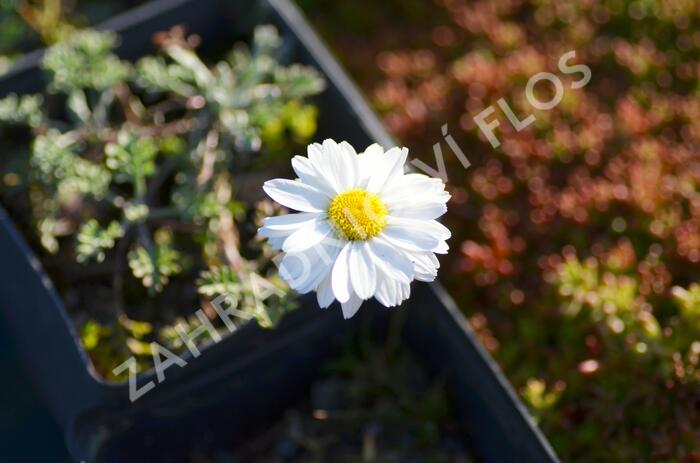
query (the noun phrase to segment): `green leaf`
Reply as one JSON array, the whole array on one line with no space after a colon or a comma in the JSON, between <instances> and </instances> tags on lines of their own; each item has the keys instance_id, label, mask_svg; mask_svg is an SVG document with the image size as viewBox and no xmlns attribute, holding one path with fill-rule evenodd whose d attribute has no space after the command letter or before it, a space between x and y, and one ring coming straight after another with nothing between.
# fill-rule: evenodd
<instances>
[{"instance_id":1,"label":"green leaf","mask_svg":"<svg viewBox=\"0 0 700 463\"><path fill-rule=\"evenodd\" d=\"M150 323L142 321L133 320L124 315L119 317L119 323L129 334L132 337L139 340L143 339L144 337L153 332L153 325Z\"/></svg>"},{"instance_id":2,"label":"green leaf","mask_svg":"<svg viewBox=\"0 0 700 463\"><path fill-rule=\"evenodd\" d=\"M178 64L167 64L163 57L158 57L148 56L139 60L136 65L136 83L143 88L156 92L172 92L182 96L188 97L196 95L197 89L189 83L193 81L193 75L189 70Z\"/></svg>"},{"instance_id":3,"label":"green leaf","mask_svg":"<svg viewBox=\"0 0 700 463\"><path fill-rule=\"evenodd\" d=\"M277 29L273 26L269 25L262 25L256 27L253 34L253 50L255 55L272 55L276 53L282 44L282 40Z\"/></svg>"},{"instance_id":4,"label":"green leaf","mask_svg":"<svg viewBox=\"0 0 700 463\"><path fill-rule=\"evenodd\" d=\"M48 187L58 193L58 202L62 203L70 199L76 194L90 195L98 199L103 198L108 191L111 178L110 173L100 164L94 163L83 158L78 153L78 147L71 133L62 134L56 130L51 130L36 138L32 146L31 159L32 173L36 180L40 181L44 187Z\"/></svg>"},{"instance_id":5,"label":"green leaf","mask_svg":"<svg viewBox=\"0 0 700 463\"><path fill-rule=\"evenodd\" d=\"M19 97L15 94L11 94L0 100L0 122L15 125L25 124L31 127L39 127L45 118L42 111L43 98L39 95L24 95Z\"/></svg>"},{"instance_id":6,"label":"green leaf","mask_svg":"<svg viewBox=\"0 0 700 463\"><path fill-rule=\"evenodd\" d=\"M105 163L110 170L114 172L115 180L119 182L131 182L135 184L137 188L137 194L145 195L145 179L154 173L155 169L155 162L158 151L157 145L151 138L141 137L134 132L126 131L119 132L117 143L108 143L105 148L106 159Z\"/></svg>"},{"instance_id":7,"label":"green leaf","mask_svg":"<svg viewBox=\"0 0 700 463\"><path fill-rule=\"evenodd\" d=\"M198 291L201 294L210 297L215 297L223 294L236 295L240 295L243 289L240 279L239 274L230 267L226 266L215 267L201 273L199 280L197 281Z\"/></svg>"},{"instance_id":8,"label":"green leaf","mask_svg":"<svg viewBox=\"0 0 700 463\"><path fill-rule=\"evenodd\" d=\"M317 94L324 90L325 86L325 81L318 71L311 67L294 64L290 66L277 68L275 72L274 80L281 90L281 94L288 99L298 99L303 98Z\"/></svg>"},{"instance_id":9,"label":"green leaf","mask_svg":"<svg viewBox=\"0 0 700 463\"><path fill-rule=\"evenodd\" d=\"M158 292L168 283L170 277L181 272L182 268L180 264L181 257L179 252L172 248L169 244L164 243L162 244L154 244L152 254L144 246L138 246L129 253L128 258L129 265L134 276L142 281L143 285Z\"/></svg>"},{"instance_id":10,"label":"green leaf","mask_svg":"<svg viewBox=\"0 0 700 463\"><path fill-rule=\"evenodd\" d=\"M214 83L214 77L209 69L201 60L194 51L178 45L169 45L165 47L165 51L181 68L185 70L199 88L208 88ZM186 72L180 71L183 75Z\"/></svg>"},{"instance_id":11,"label":"green leaf","mask_svg":"<svg viewBox=\"0 0 700 463\"><path fill-rule=\"evenodd\" d=\"M84 91L80 89L75 89L68 94L67 107L74 116L82 123L88 125L92 117L92 113L87 102L86 96Z\"/></svg>"},{"instance_id":12,"label":"green leaf","mask_svg":"<svg viewBox=\"0 0 700 463\"><path fill-rule=\"evenodd\" d=\"M117 239L121 238L124 233L123 227L116 221L111 222L106 228L102 228L96 219L89 219L81 228L77 236L78 243L76 250L77 258L78 262L85 262L93 260L99 262L105 261L105 251L113 248Z\"/></svg>"},{"instance_id":13,"label":"green leaf","mask_svg":"<svg viewBox=\"0 0 700 463\"><path fill-rule=\"evenodd\" d=\"M105 337L109 336L110 332L109 328L103 326L93 320L90 320L84 324L80 330L80 336L83 344L88 351L95 350Z\"/></svg>"},{"instance_id":14,"label":"green leaf","mask_svg":"<svg viewBox=\"0 0 700 463\"><path fill-rule=\"evenodd\" d=\"M201 95L207 103L203 105L214 113L224 137L241 152L259 152L262 147L262 136L279 146L287 127L299 138L308 138L315 130L317 113L303 105L303 99L321 92L325 87L325 82L319 73L311 68L299 65L282 66L279 62L281 39L274 26L261 26L255 29L252 47L237 46L226 61L221 61L211 68L207 67L194 51L177 44L169 44L164 48L173 65L162 59L151 58L140 61L137 67L138 78L142 85L163 91L169 90L184 96ZM289 118L289 101L304 111Z\"/></svg>"},{"instance_id":15,"label":"green leaf","mask_svg":"<svg viewBox=\"0 0 700 463\"><path fill-rule=\"evenodd\" d=\"M224 295L228 297L228 304L234 304L234 308L242 319L256 319L260 326L268 328L276 325L285 313L295 307L290 291L288 286L278 278L266 278L251 270L245 270L238 272L227 266L215 267L201 273L200 278L197 282L199 294L212 298Z\"/></svg>"},{"instance_id":16,"label":"green leaf","mask_svg":"<svg viewBox=\"0 0 700 463\"><path fill-rule=\"evenodd\" d=\"M117 57L112 51L115 47L117 42L116 34L109 32L100 32L88 29L74 33L65 41L57 44L48 49L42 62L42 67L50 73L52 79L50 86L55 90L68 93L75 89L84 89L105 90L126 79L130 73L130 65Z\"/></svg>"}]
</instances>

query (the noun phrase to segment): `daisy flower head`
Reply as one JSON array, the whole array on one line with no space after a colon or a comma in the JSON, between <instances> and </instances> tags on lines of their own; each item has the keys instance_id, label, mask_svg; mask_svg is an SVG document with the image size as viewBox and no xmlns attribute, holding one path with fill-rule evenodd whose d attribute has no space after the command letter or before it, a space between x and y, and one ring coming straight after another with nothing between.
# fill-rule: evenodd
<instances>
[{"instance_id":1,"label":"daisy flower head","mask_svg":"<svg viewBox=\"0 0 700 463\"><path fill-rule=\"evenodd\" d=\"M449 197L441 180L421 174L404 172L408 149L394 148L386 151L375 143L359 154L348 142L337 143L329 139L320 144L316 143L308 146L308 157L296 156L291 161L297 180L275 179L265 182L263 189L275 202L298 212L266 219L258 234L267 238L274 249L283 251L279 266L280 274L292 288L301 293L316 291L319 305L326 309L335 300L340 301L344 318L350 318L357 312L363 301L373 297L386 307L397 306L409 297L411 280L430 281L435 279L439 265L435 253L447 253L450 231L435 219L446 213L446 203Z\"/></svg>"}]
</instances>

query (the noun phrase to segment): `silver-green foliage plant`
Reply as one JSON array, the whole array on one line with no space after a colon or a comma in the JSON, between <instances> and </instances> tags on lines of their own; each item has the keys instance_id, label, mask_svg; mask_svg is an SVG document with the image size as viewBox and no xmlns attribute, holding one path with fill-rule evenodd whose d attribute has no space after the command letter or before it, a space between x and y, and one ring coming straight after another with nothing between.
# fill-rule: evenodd
<instances>
[{"instance_id":1,"label":"silver-green foliage plant","mask_svg":"<svg viewBox=\"0 0 700 463\"><path fill-rule=\"evenodd\" d=\"M113 52L119 38L111 33L88 30L75 33L70 39L49 49L41 65L49 77L48 95L10 96L0 100L0 122L6 125L28 125L33 135L28 169L21 179L31 206L31 222L46 253L68 257L79 265L109 267L115 318L112 330L92 320L84 325L84 339L88 348L99 351L101 337L119 335L133 354L145 353L145 340L161 335L148 324L138 323L125 316L125 304L135 295L154 301L170 290L185 292L195 285L204 303L223 291L233 295L241 310L270 327L289 306L288 289L278 277L263 243L247 243L245 223L261 206L256 195L236 190L252 171L290 154L296 143L302 143L315 133L317 109L306 100L324 89L324 81L315 70L302 65L281 65L278 58L282 40L274 27L264 26L256 28L250 46L237 45L225 59L211 66L201 59L189 40L179 29L160 35L161 54L144 57L134 64L123 61ZM45 98L66 103L57 118L46 109ZM119 349L119 341L104 354L111 359ZM261 302L258 289L265 288L266 298ZM115 365L104 365L105 372Z\"/></svg>"}]
</instances>

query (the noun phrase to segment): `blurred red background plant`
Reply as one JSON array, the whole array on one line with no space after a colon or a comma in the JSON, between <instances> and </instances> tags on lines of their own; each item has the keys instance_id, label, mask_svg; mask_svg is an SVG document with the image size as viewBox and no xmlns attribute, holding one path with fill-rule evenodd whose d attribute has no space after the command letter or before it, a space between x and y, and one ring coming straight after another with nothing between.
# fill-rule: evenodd
<instances>
[{"instance_id":1,"label":"blurred red background plant","mask_svg":"<svg viewBox=\"0 0 700 463\"><path fill-rule=\"evenodd\" d=\"M429 165L434 165L432 144L442 141L441 128L445 123L473 165L465 171L455 157L446 156L452 200L447 221L454 234L441 278L468 316L488 349L496 356L563 460L580 462L621 461L700 462L700 194L700 105L698 81L700 70L700 2L692 0L647 1L479 0L396 0L342 4L320 0L301 0L303 5L363 88L391 132ZM541 70L556 73L559 56L570 50L576 51L574 62L591 67L593 80L583 89L570 90L571 76L559 74L566 90L562 102L549 112L533 109L523 92L528 79ZM503 97L521 120L532 112L537 121L518 133L498 108L491 117L501 122L496 131L502 145L494 150L475 126L474 116ZM549 100L548 83L535 87L540 100Z\"/></svg>"}]
</instances>

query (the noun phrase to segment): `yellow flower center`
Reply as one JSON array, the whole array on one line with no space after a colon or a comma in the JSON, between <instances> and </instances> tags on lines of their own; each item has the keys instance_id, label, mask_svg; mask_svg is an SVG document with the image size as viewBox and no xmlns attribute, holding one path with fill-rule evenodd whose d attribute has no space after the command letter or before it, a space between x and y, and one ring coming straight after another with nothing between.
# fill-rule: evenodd
<instances>
[{"instance_id":1,"label":"yellow flower center","mask_svg":"<svg viewBox=\"0 0 700 463\"><path fill-rule=\"evenodd\" d=\"M328 209L328 216L338 236L349 240L365 240L376 236L385 228L387 221L388 209L377 195L361 189L352 189L336 196L331 202Z\"/></svg>"}]
</instances>

